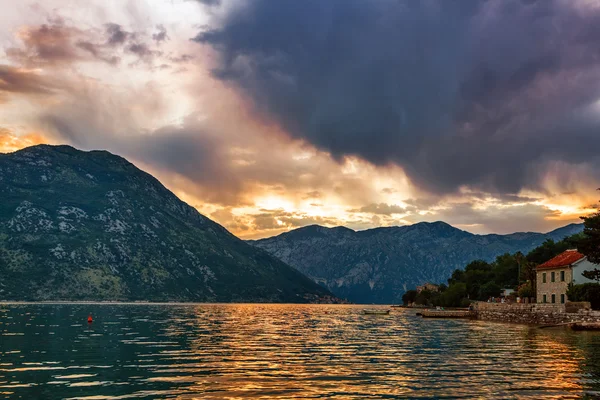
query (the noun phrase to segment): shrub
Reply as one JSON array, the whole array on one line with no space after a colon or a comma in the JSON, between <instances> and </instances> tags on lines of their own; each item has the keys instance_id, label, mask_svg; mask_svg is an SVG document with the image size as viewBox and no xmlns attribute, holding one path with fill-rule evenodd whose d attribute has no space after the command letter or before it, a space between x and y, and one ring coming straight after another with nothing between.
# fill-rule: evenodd
<instances>
[{"instance_id":1,"label":"shrub","mask_svg":"<svg viewBox=\"0 0 600 400\"><path fill-rule=\"evenodd\" d=\"M404 305L406 305L410 304L414 302L417 296L417 291L415 290L410 290L403 294L402 299Z\"/></svg>"},{"instance_id":2,"label":"shrub","mask_svg":"<svg viewBox=\"0 0 600 400\"><path fill-rule=\"evenodd\" d=\"M432 306L430 305L435 305L438 303L439 293L430 291L430 290L425 289L416 295L416 297L414 301L416 304L423 305Z\"/></svg>"},{"instance_id":3,"label":"shrub","mask_svg":"<svg viewBox=\"0 0 600 400\"><path fill-rule=\"evenodd\" d=\"M480 287L479 293L479 297L482 301L490 297L496 297L500 296L502 290L501 289L499 285L492 281L493 282L488 282L484 284Z\"/></svg>"},{"instance_id":4,"label":"shrub","mask_svg":"<svg viewBox=\"0 0 600 400\"><path fill-rule=\"evenodd\" d=\"M528 298L535 297L535 291L533 290L533 286L531 282L529 281L519 286L517 292L518 292L518 296L522 298Z\"/></svg>"},{"instance_id":5,"label":"shrub","mask_svg":"<svg viewBox=\"0 0 600 400\"><path fill-rule=\"evenodd\" d=\"M449 307L456 307L461 306L461 301L467 297L467 288L465 283L456 283L449 286L441 295L439 299L440 306Z\"/></svg>"},{"instance_id":6,"label":"shrub","mask_svg":"<svg viewBox=\"0 0 600 400\"><path fill-rule=\"evenodd\" d=\"M586 284L570 285L567 291L567 296L569 300L574 302L585 301L590 302L592 309L596 310L600 310L600 284L596 283L584 283Z\"/></svg>"},{"instance_id":7,"label":"shrub","mask_svg":"<svg viewBox=\"0 0 600 400\"><path fill-rule=\"evenodd\" d=\"M460 306L464 308L466 308L470 306L472 302L472 301L466 298L463 298L460 303Z\"/></svg>"}]
</instances>

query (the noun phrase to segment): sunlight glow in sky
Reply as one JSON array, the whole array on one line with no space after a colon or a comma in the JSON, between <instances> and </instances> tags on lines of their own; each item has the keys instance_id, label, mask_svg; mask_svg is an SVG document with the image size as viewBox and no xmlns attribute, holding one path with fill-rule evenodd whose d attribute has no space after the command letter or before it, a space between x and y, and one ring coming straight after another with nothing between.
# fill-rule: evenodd
<instances>
[{"instance_id":1,"label":"sunlight glow in sky","mask_svg":"<svg viewBox=\"0 0 600 400\"><path fill-rule=\"evenodd\" d=\"M600 39L593 28L600 15L596 2L551 0L524 5L515 0L482 3L476 8L432 2L426 23L389 1L355 3L356 17L334 19L345 2L307 1L301 14L296 3L259 0L202 1L198 0L88 1L84 5L67 0L29 1L0 0L0 152L10 152L39 143L68 144L84 150L105 149L123 156L154 175L182 199L242 238L266 237L309 224L365 229L440 220L475 233L553 230L594 211L600 167L600 61L586 54ZM440 39L425 52L413 46L431 35ZM517 41L504 28L508 22L523 40ZM404 26L412 35L399 36L397 26ZM359 41L351 36L355 29L366 33ZM552 45L556 31L565 47ZM278 24L268 19L278 14Z\"/></svg>"}]
</instances>

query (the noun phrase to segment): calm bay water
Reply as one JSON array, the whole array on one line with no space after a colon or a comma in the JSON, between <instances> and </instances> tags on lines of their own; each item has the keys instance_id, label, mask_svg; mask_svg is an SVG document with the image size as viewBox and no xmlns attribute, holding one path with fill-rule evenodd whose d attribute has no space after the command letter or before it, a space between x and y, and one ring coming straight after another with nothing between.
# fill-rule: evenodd
<instances>
[{"instance_id":1,"label":"calm bay water","mask_svg":"<svg viewBox=\"0 0 600 400\"><path fill-rule=\"evenodd\" d=\"M49 399L232 398L375 398L568 398L595 397L600 395L600 334L570 331L566 329L537 329L527 326L460 320L424 320L414 315L414 311L396 309L388 316L362 315L363 306L292 305L102 305L98 304L32 305L2 304L0 308L0 398ZM86 321L89 312L94 314L94 322L89 325Z\"/></svg>"}]
</instances>

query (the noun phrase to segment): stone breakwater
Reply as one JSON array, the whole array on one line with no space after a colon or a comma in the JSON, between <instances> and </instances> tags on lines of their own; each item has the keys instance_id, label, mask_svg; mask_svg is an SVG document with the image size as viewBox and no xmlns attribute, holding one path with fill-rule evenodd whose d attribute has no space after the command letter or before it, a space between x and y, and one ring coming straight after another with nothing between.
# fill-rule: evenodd
<instances>
[{"instance_id":1,"label":"stone breakwater","mask_svg":"<svg viewBox=\"0 0 600 400\"><path fill-rule=\"evenodd\" d=\"M544 325L563 324L575 322L600 322L600 311L594 311L590 309L589 303L546 304L494 303L479 302L474 304L474 310L477 319L482 320L539 325Z\"/></svg>"},{"instance_id":2,"label":"stone breakwater","mask_svg":"<svg viewBox=\"0 0 600 400\"><path fill-rule=\"evenodd\" d=\"M424 310L420 312L422 317L427 318L475 318L475 313L471 311L465 310Z\"/></svg>"}]
</instances>

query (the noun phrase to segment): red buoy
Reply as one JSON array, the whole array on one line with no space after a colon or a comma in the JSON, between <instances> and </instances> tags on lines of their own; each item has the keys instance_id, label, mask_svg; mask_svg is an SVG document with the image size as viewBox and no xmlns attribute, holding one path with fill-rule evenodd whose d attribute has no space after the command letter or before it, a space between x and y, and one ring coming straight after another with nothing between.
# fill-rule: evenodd
<instances>
[{"instance_id":1,"label":"red buoy","mask_svg":"<svg viewBox=\"0 0 600 400\"><path fill-rule=\"evenodd\" d=\"M88 317L87 321L89 322L87 323L92 323L93 321L93 319L91 313Z\"/></svg>"}]
</instances>

